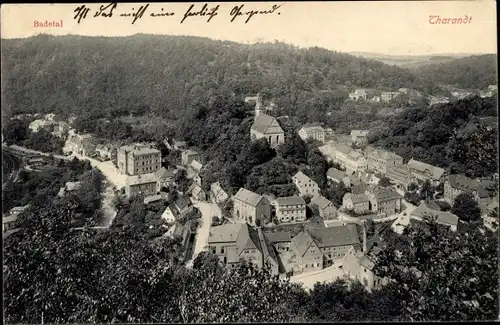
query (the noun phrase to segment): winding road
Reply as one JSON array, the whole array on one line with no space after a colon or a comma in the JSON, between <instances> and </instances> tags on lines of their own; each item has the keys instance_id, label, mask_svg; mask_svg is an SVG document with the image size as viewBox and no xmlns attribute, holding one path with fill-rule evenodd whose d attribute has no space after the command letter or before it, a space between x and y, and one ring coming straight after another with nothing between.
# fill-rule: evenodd
<instances>
[{"instance_id":1,"label":"winding road","mask_svg":"<svg viewBox=\"0 0 500 325\"><path fill-rule=\"evenodd\" d=\"M2 189L3 189L10 184L12 184L18 176L21 163L19 159L4 147L2 149Z\"/></svg>"}]
</instances>

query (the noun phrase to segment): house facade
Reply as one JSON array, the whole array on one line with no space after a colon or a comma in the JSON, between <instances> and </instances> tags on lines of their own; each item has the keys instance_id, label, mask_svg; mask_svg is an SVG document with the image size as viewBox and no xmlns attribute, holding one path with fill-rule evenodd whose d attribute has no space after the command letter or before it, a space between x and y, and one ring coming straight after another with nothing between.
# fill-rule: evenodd
<instances>
[{"instance_id":1,"label":"house facade","mask_svg":"<svg viewBox=\"0 0 500 325\"><path fill-rule=\"evenodd\" d=\"M343 198L343 205L342 205L346 210L350 210L357 214L362 214L366 213L370 211L370 201L368 197L365 193L355 194L350 193L346 193Z\"/></svg>"},{"instance_id":2,"label":"house facade","mask_svg":"<svg viewBox=\"0 0 500 325\"><path fill-rule=\"evenodd\" d=\"M309 228L307 231L312 237L323 255L323 263L326 267L332 264L336 261L342 259L352 247L359 245L359 237L355 225L349 225L343 226L314 228Z\"/></svg>"},{"instance_id":3,"label":"house facade","mask_svg":"<svg viewBox=\"0 0 500 325\"><path fill-rule=\"evenodd\" d=\"M186 150L181 153L181 157L182 163L185 167L186 166L190 165L193 160L198 160L200 156L201 155L197 152L192 150Z\"/></svg>"},{"instance_id":4,"label":"house facade","mask_svg":"<svg viewBox=\"0 0 500 325\"><path fill-rule=\"evenodd\" d=\"M157 191L159 192L163 188L167 188L172 184L174 183L174 178L176 171L175 169L168 169L164 167L162 167L154 174L156 175L157 183Z\"/></svg>"},{"instance_id":5,"label":"house facade","mask_svg":"<svg viewBox=\"0 0 500 325\"><path fill-rule=\"evenodd\" d=\"M280 197L275 200L276 216L280 223L287 223L304 222L306 219L306 203L302 197L294 196L289 197Z\"/></svg>"},{"instance_id":6,"label":"house facade","mask_svg":"<svg viewBox=\"0 0 500 325\"><path fill-rule=\"evenodd\" d=\"M367 95L366 90L362 89L356 89L354 92L349 94L349 98L356 101L359 100L367 100Z\"/></svg>"},{"instance_id":7,"label":"house facade","mask_svg":"<svg viewBox=\"0 0 500 325\"><path fill-rule=\"evenodd\" d=\"M132 176L127 177L126 182L125 189L125 193L128 198L135 196L147 196L156 194L157 190L157 181L155 173L151 173L147 174L144 174Z\"/></svg>"},{"instance_id":8,"label":"house facade","mask_svg":"<svg viewBox=\"0 0 500 325\"><path fill-rule=\"evenodd\" d=\"M311 199L311 204L317 207L318 210L321 217L325 220L330 220L337 219L337 210L332 202L326 198L320 195L317 195Z\"/></svg>"},{"instance_id":9,"label":"house facade","mask_svg":"<svg viewBox=\"0 0 500 325\"><path fill-rule=\"evenodd\" d=\"M409 169L408 166L404 165L396 165L392 166L388 166L386 175L396 186L401 188L404 190L406 190L411 182L412 177Z\"/></svg>"},{"instance_id":10,"label":"house facade","mask_svg":"<svg viewBox=\"0 0 500 325\"><path fill-rule=\"evenodd\" d=\"M323 127L319 126L312 126L306 127L304 126L299 130L298 135L305 141L308 139L312 139L323 142L325 141L325 131Z\"/></svg>"},{"instance_id":11,"label":"house facade","mask_svg":"<svg viewBox=\"0 0 500 325\"><path fill-rule=\"evenodd\" d=\"M236 222L244 223L248 223L254 226L259 223L266 219L270 218L271 212L271 208L270 203L267 199L262 196L250 191L243 188L240 188L238 192L234 195L233 200L233 217Z\"/></svg>"},{"instance_id":12,"label":"house facade","mask_svg":"<svg viewBox=\"0 0 500 325\"><path fill-rule=\"evenodd\" d=\"M345 172L339 170L332 167L328 169L327 174L327 179L334 182L339 183L343 183L346 187L350 187L351 186L350 177L345 174Z\"/></svg>"},{"instance_id":13,"label":"house facade","mask_svg":"<svg viewBox=\"0 0 500 325\"><path fill-rule=\"evenodd\" d=\"M220 183L219 182L211 183L209 197L212 202L218 204L222 204L226 202L229 198L229 196L227 192L223 190Z\"/></svg>"},{"instance_id":14,"label":"house facade","mask_svg":"<svg viewBox=\"0 0 500 325\"><path fill-rule=\"evenodd\" d=\"M407 166L411 172L412 181L424 181L428 180L434 183L441 181L445 175L445 170L441 168L437 167L415 160L413 158L408 161Z\"/></svg>"},{"instance_id":15,"label":"house facade","mask_svg":"<svg viewBox=\"0 0 500 325\"><path fill-rule=\"evenodd\" d=\"M489 198L489 192L484 188L483 184L479 181L469 178L464 175L459 175L457 174L448 176L444 184L444 198L448 203L453 204L457 196L464 193L470 193L479 204L480 199Z\"/></svg>"},{"instance_id":16,"label":"house facade","mask_svg":"<svg viewBox=\"0 0 500 325\"><path fill-rule=\"evenodd\" d=\"M119 148L117 154L117 165L118 169L122 174L131 175L139 175L143 174L154 173L161 168L161 153L160 151L149 146L136 144L129 146L124 146Z\"/></svg>"},{"instance_id":17,"label":"house facade","mask_svg":"<svg viewBox=\"0 0 500 325\"><path fill-rule=\"evenodd\" d=\"M371 149L366 150L365 156L366 154L367 168L372 171L382 173L386 175L389 167L399 166L403 165L403 158L395 153L383 150L373 148L369 148Z\"/></svg>"},{"instance_id":18,"label":"house facade","mask_svg":"<svg viewBox=\"0 0 500 325\"><path fill-rule=\"evenodd\" d=\"M292 258L295 262L296 267L292 269L294 273L299 273L303 272L314 271L323 269L323 253L309 233L305 231L301 231L297 236L293 237L291 241L292 243L291 247L293 253Z\"/></svg>"},{"instance_id":19,"label":"house facade","mask_svg":"<svg viewBox=\"0 0 500 325\"><path fill-rule=\"evenodd\" d=\"M382 92L381 95L381 100L384 102L389 102L391 101L401 93L397 92Z\"/></svg>"},{"instance_id":20,"label":"house facade","mask_svg":"<svg viewBox=\"0 0 500 325\"><path fill-rule=\"evenodd\" d=\"M370 211L377 213L384 213L388 215L392 215L401 211L401 201L402 197L396 192L390 189L382 187L377 186L367 190L366 195L370 202Z\"/></svg>"},{"instance_id":21,"label":"house facade","mask_svg":"<svg viewBox=\"0 0 500 325\"><path fill-rule=\"evenodd\" d=\"M306 175L301 171L298 171L292 178L292 180L295 185L302 196L307 195L314 196L320 194L320 189L318 184Z\"/></svg>"}]
</instances>

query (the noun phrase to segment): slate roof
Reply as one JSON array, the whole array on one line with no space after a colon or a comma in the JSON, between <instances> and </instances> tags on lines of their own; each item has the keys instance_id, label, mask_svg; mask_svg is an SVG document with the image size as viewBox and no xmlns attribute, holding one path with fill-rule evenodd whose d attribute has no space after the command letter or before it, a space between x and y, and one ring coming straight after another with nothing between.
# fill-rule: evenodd
<instances>
[{"instance_id":1,"label":"slate roof","mask_svg":"<svg viewBox=\"0 0 500 325\"><path fill-rule=\"evenodd\" d=\"M355 185L351 187L351 192L353 195L360 194L364 194L367 188L367 185L363 183L362 183ZM351 180L351 183L353 183L353 180Z\"/></svg>"},{"instance_id":2,"label":"slate roof","mask_svg":"<svg viewBox=\"0 0 500 325\"><path fill-rule=\"evenodd\" d=\"M441 178L445 171L444 169L437 167L415 160L412 158L407 164L408 167L417 170L421 172L425 172L427 170L432 173L432 177L434 180L438 180Z\"/></svg>"},{"instance_id":3,"label":"slate roof","mask_svg":"<svg viewBox=\"0 0 500 325\"><path fill-rule=\"evenodd\" d=\"M349 153L352 149L352 148L343 144L337 144L335 148L336 150L336 151L340 152L344 154L349 154Z\"/></svg>"},{"instance_id":4,"label":"slate roof","mask_svg":"<svg viewBox=\"0 0 500 325\"><path fill-rule=\"evenodd\" d=\"M211 227L208 240L209 243L228 243L233 242L235 243L238 236L240 230L243 224L226 224L221 226Z\"/></svg>"},{"instance_id":5,"label":"slate roof","mask_svg":"<svg viewBox=\"0 0 500 325\"><path fill-rule=\"evenodd\" d=\"M312 203L318 206L318 208L322 210L333 204L332 202L323 196L319 195L317 195L311 199L311 203Z\"/></svg>"},{"instance_id":6,"label":"slate roof","mask_svg":"<svg viewBox=\"0 0 500 325\"><path fill-rule=\"evenodd\" d=\"M278 259L273 246L272 245L267 239L266 237L260 228L257 230L259 239L259 243L262 253L264 261L269 257L270 258L277 264L278 264Z\"/></svg>"},{"instance_id":7,"label":"slate roof","mask_svg":"<svg viewBox=\"0 0 500 325\"><path fill-rule=\"evenodd\" d=\"M130 186L142 184L151 183L155 183L157 182L156 175L155 173L149 173L147 174L137 175L131 176L127 176L126 181L126 185Z\"/></svg>"},{"instance_id":8,"label":"slate roof","mask_svg":"<svg viewBox=\"0 0 500 325\"><path fill-rule=\"evenodd\" d=\"M316 184L311 178L306 175L301 171L298 172L291 178L295 181L297 181L299 186L303 184L301 183L307 183L310 181Z\"/></svg>"},{"instance_id":9,"label":"slate roof","mask_svg":"<svg viewBox=\"0 0 500 325\"><path fill-rule=\"evenodd\" d=\"M305 133L309 135L310 134L317 133L319 132L324 133L325 131L323 127L321 126L305 126L301 128L305 131Z\"/></svg>"},{"instance_id":10,"label":"slate roof","mask_svg":"<svg viewBox=\"0 0 500 325\"><path fill-rule=\"evenodd\" d=\"M174 177L175 171L174 169L168 169L164 167L162 167L158 170L157 170L155 174L157 179L162 179Z\"/></svg>"},{"instance_id":11,"label":"slate roof","mask_svg":"<svg viewBox=\"0 0 500 325\"><path fill-rule=\"evenodd\" d=\"M333 168L329 168L327 172L327 177L329 177L337 180L342 181L342 179L346 176L344 172L339 170L332 167Z\"/></svg>"},{"instance_id":12,"label":"slate roof","mask_svg":"<svg viewBox=\"0 0 500 325\"><path fill-rule=\"evenodd\" d=\"M286 231L279 231L275 232L268 232L264 234L271 243L286 242L290 242L291 240L291 236L290 232Z\"/></svg>"},{"instance_id":13,"label":"slate roof","mask_svg":"<svg viewBox=\"0 0 500 325\"><path fill-rule=\"evenodd\" d=\"M375 150L370 150L369 155L370 156L371 156L378 159L389 160L402 160L403 158L395 153L393 152L388 151L379 149L373 149Z\"/></svg>"},{"instance_id":14,"label":"slate roof","mask_svg":"<svg viewBox=\"0 0 500 325\"><path fill-rule=\"evenodd\" d=\"M305 205L306 203L302 197L296 196L291 196L287 197L280 197L275 200L276 203L281 206L286 205Z\"/></svg>"},{"instance_id":15,"label":"slate roof","mask_svg":"<svg viewBox=\"0 0 500 325\"><path fill-rule=\"evenodd\" d=\"M191 205L190 199L183 196L180 196L174 203L174 204L179 211L181 211L187 208Z\"/></svg>"},{"instance_id":16,"label":"slate roof","mask_svg":"<svg viewBox=\"0 0 500 325\"><path fill-rule=\"evenodd\" d=\"M481 182L467 177L463 175L455 174L457 175L451 175L447 178L451 187L464 191L477 191L480 198L484 198L489 197L489 192L485 188Z\"/></svg>"},{"instance_id":17,"label":"slate roof","mask_svg":"<svg viewBox=\"0 0 500 325\"><path fill-rule=\"evenodd\" d=\"M273 117L265 114L261 114L261 115L255 117L254 123L252 124L251 129L261 133L265 134L271 125L271 124L275 122L277 123L277 120ZM283 132L283 131L280 126L277 132Z\"/></svg>"},{"instance_id":18,"label":"slate roof","mask_svg":"<svg viewBox=\"0 0 500 325\"><path fill-rule=\"evenodd\" d=\"M356 160L360 158L364 158L362 154L359 152L354 150L350 150L348 154L349 158L354 159L352 160Z\"/></svg>"},{"instance_id":19,"label":"slate roof","mask_svg":"<svg viewBox=\"0 0 500 325\"><path fill-rule=\"evenodd\" d=\"M192 161L190 165L195 171L200 172L203 166L201 163L196 160L192 160Z\"/></svg>"},{"instance_id":20,"label":"slate roof","mask_svg":"<svg viewBox=\"0 0 500 325\"><path fill-rule=\"evenodd\" d=\"M164 199L164 196L162 195L151 195L153 196L148 196L144 198L144 204L148 204L154 202L159 201Z\"/></svg>"},{"instance_id":21,"label":"slate roof","mask_svg":"<svg viewBox=\"0 0 500 325\"><path fill-rule=\"evenodd\" d=\"M346 193L345 196L346 196L352 200L353 204L355 204L365 202L369 202L369 200L368 196L364 193L354 194L350 193Z\"/></svg>"},{"instance_id":22,"label":"slate roof","mask_svg":"<svg viewBox=\"0 0 500 325\"><path fill-rule=\"evenodd\" d=\"M362 136L363 137L368 135L369 134L369 130L352 130L351 132L351 136L355 136L358 137Z\"/></svg>"},{"instance_id":23,"label":"slate roof","mask_svg":"<svg viewBox=\"0 0 500 325\"><path fill-rule=\"evenodd\" d=\"M256 207L260 202L263 198L262 196L255 193L244 188L240 188L238 192L234 195L233 199L241 201L251 206Z\"/></svg>"},{"instance_id":24,"label":"slate roof","mask_svg":"<svg viewBox=\"0 0 500 325\"><path fill-rule=\"evenodd\" d=\"M452 225L457 226L459 222L459 217L449 212L446 212L434 209L430 206L428 202L422 201L416 209L412 211L410 215L416 217L420 218L424 220L429 220L434 219L436 222L448 225Z\"/></svg>"},{"instance_id":25,"label":"slate roof","mask_svg":"<svg viewBox=\"0 0 500 325\"><path fill-rule=\"evenodd\" d=\"M260 241L258 231L253 228L247 223L242 224L236 240L237 251L238 255L244 250L249 249L256 249L262 252L262 249L260 245Z\"/></svg>"},{"instance_id":26,"label":"slate roof","mask_svg":"<svg viewBox=\"0 0 500 325\"><path fill-rule=\"evenodd\" d=\"M352 245L356 245L360 243L358 233L355 225L348 225L344 226L330 227L310 228L306 231L313 237L319 248L326 247L331 247Z\"/></svg>"},{"instance_id":27,"label":"slate roof","mask_svg":"<svg viewBox=\"0 0 500 325\"><path fill-rule=\"evenodd\" d=\"M314 241L310 234L304 231L301 231L301 232L291 239L291 240L293 244L297 250L298 254L302 257L306 253L308 249Z\"/></svg>"},{"instance_id":28,"label":"slate roof","mask_svg":"<svg viewBox=\"0 0 500 325\"><path fill-rule=\"evenodd\" d=\"M401 199L401 195L394 191L389 189L378 186L371 190L371 191L374 195L377 202L384 202L397 199Z\"/></svg>"}]
</instances>

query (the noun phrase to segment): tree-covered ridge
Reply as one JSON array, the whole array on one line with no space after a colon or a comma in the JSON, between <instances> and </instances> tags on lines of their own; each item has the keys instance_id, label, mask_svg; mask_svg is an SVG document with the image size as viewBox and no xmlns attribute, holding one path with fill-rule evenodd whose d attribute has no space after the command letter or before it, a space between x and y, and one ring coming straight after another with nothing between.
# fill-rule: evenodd
<instances>
[{"instance_id":1,"label":"tree-covered ridge","mask_svg":"<svg viewBox=\"0 0 500 325\"><path fill-rule=\"evenodd\" d=\"M387 125L371 135L371 143L393 150L408 160L412 158L433 165L444 168L449 168L452 173L465 174L472 177L487 176L498 171L497 149L498 137L498 123L489 123L488 119L497 118L497 95L489 98L472 97L455 102L430 106L407 109L395 116L389 118Z\"/></svg>"},{"instance_id":2,"label":"tree-covered ridge","mask_svg":"<svg viewBox=\"0 0 500 325\"><path fill-rule=\"evenodd\" d=\"M414 72L423 79L430 79L439 84L453 85L457 87L465 88L484 89L491 85L497 85L497 54L485 54L456 59L450 62L432 64L424 66Z\"/></svg>"},{"instance_id":3,"label":"tree-covered ridge","mask_svg":"<svg viewBox=\"0 0 500 325\"><path fill-rule=\"evenodd\" d=\"M332 101L330 91L339 91L345 96L344 86L395 89L402 87L421 89L434 89L433 82L415 76L409 71L378 62L318 48L301 49L282 43L247 45L186 36L168 36L138 35L127 37L39 36L23 39L2 40L3 77L2 82L2 110L5 114L43 112L86 114L102 117L113 117L131 114L144 114L169 118L182 116L191 99L202 93L224 90L239 96L261 92L265 99L271 99L288 114L318 108L319 102Z\"/></svg>"}]
</instances>

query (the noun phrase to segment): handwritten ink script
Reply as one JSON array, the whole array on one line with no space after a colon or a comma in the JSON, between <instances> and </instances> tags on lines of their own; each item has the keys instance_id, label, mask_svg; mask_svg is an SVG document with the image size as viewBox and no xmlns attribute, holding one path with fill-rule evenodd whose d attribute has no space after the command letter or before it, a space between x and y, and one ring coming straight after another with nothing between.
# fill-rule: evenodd
<instances>
[{"instance_id":1,"label":"handwritten ink script","mask_svg":"<svg viewBox=\"0 0 500 325\"><path fill-rule=\"evenodd\" d=\"M157 4L152 5L148 4L132 7L132 9L120 9L118 3L114 2L106 5L102 5L97 9L92 9L83 4L74 10L74 18L79 23L88 18L98 19L121 18L126 18L130 19L132 24L145 17L157 18L160 17L172 17L179 16L180 24L192 19L205 19L208 24L219 15L219 5L211 7L208 3L202 4L194 4L188 5L186 11L178 13L169 11ZM275 15L281 15L279 10L284 4L267 5L266 8L256 9L249 9L245 8L245 4L240 4L233 7L229 12L223 13L219 16L226 16L230 22L235 22L240 17L239 21L243 21L247 24L254 16Z\"/></svg>"}]
</instances>

